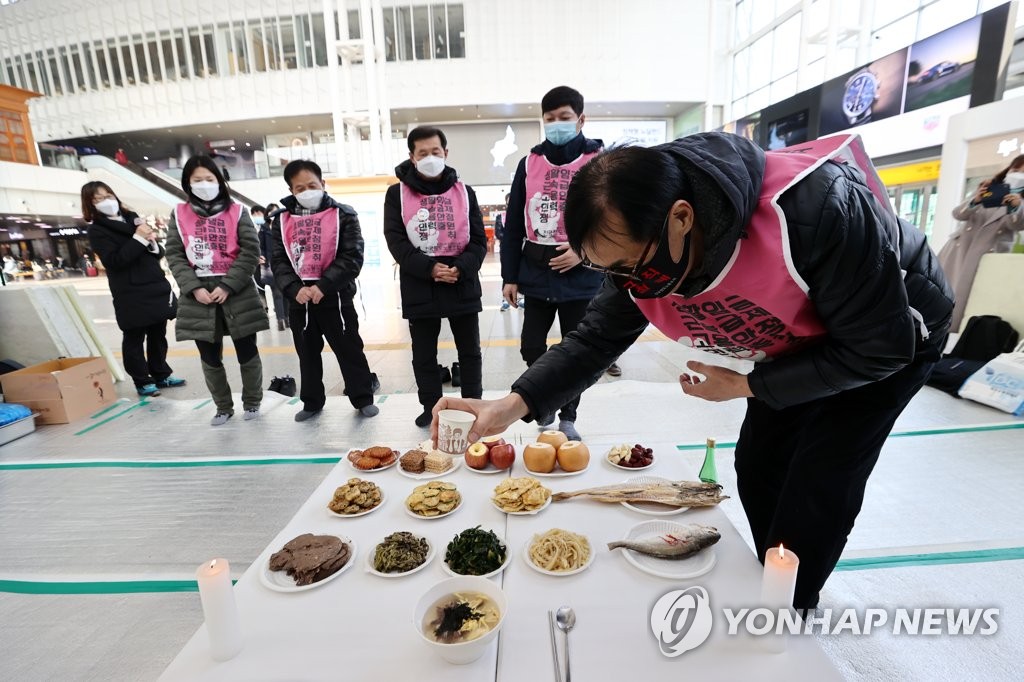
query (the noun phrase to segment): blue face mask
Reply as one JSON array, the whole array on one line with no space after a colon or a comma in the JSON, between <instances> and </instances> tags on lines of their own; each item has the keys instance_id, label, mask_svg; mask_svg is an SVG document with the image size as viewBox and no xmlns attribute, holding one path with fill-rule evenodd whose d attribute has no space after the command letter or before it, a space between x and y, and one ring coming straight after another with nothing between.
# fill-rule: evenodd
<instances>
[{"instance_id":1,"label":"blue face mask","mask_svg":"<svg viewBox=\"0 0 1024 682\"><path fill-rule=\"evenodd\" d=\"M262 216L252 216L252 220L255 226L261 226L264 224L265 220Z\"/></svg>"},{"instance_id":2,"label":"blue face mask","mask_svg":"<svg viewBox=\"0 0 1024 682\"><path fill-rule=\"evenodd\" d=\"M577 121L558 121L544 124L545 136L547 140L556 146L564 145L576 137L578 133L576 129Z\"/></svg>"}]
</instances>

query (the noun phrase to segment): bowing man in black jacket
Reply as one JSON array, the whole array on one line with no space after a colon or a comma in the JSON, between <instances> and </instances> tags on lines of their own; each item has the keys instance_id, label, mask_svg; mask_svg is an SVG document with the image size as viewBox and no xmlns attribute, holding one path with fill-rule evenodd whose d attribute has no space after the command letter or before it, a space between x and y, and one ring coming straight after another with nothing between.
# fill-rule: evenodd
<instances>
[{"instance_id":1,"label":"bowing man in black jacket","mask_svg":"<svg viewBox=\"0 0 1024 682\"><path fill-rule=\"evenodd\" d=\"M167 360L166 322L176 316L176 303L169 283L160 265L165 250L156 241L156 234L138 215L124 208L111 188L103 182L94 181L86 184L81 189L83 219L91 223L88 234L92 251L98 255L106 270L117 322L123 333L122 354L126 371L132 378L140 396L157 396L161 389L185 385L185 380L173 376Z\"/></svg>"},{"instance_id":2,"label":"bowing man in black jacket","mask_svg":"<svg viewBox=\"0 0 1024 682\"><path fill-rule=\"evenodd\" d=\"M781 543L801 558L793 605L802 610L816 607L820 591L839 558L861 506L867 480L897 417L925 382L943 348L952 313L952 293L922 232L893 215L885 191L856 136L831 137L767 154L744 137L706 132L652 148L623 147L596 157L574 177L567 196L565 221L569 243L586 265L607 275L581 324L519 377L508 397L492 402L443 399L435 408L467 409L478 415L470 440L501 431L518 418L543 420L568 399L595 382L605 368L638 338L650 322L682 344L718 355L745 358L754 362L749 374L691 360L679 383L686 394L710 401L746 399L747 407L735 452L738 489L760 559ZM655 405L637 405L643 409L669 409Z\"/></svg>"},{"instance_id":3,"label":"bowing man in black jacket","mask_svg":"<svg viewBox=\"0 0 1024 682\"><path fill-rule=\"evenodd\" d=\"M482 394L482 364L478 316L482 309L479 270L486 252L486 238L480 209L474 191L459 180L457 172L444 164L448 154L446 135L438 128L422 126L410 132L408 138L410 158L395 168L399 183L389 187L385 197L384 232L389 249L399 266L403 317L408 320L412 344L413 368L423 412L414 421L419 427L430 425L432 407L442 396L442 385L437 363L437 344L442 318L447 318L457 348L461 375L461 395L465 398L480 398Z\"/></svg>"}]
</instances>

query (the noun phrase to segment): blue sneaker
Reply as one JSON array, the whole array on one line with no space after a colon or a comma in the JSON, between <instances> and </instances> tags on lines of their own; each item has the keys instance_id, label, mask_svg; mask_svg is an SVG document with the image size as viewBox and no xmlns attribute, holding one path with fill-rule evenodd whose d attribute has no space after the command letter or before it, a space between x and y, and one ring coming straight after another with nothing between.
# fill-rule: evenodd
<instances>
[{"instance_id":1,"label":"blue sneaker","mask_svg":"<svg viewBox=\"0 0 1024 682\"><path fill-rule=\"evenodd\" d=\"M500 309L501 312L505 312L509 310L510 309L510 305L508 301L504 300L503 300L501 304Z\"/></svg>"},{"instance_id":2,"label":"blue sneaker","mask_svg":"<svg viewBox=\"0 0 1024 682\"><path fill-rule=\"evenodd\" d=\"M168 376L167 378L155 382L155 386L158 388L174 388L186 385L186 380L172 376Z\"/></svg>"},{"instance_id":3,"label":"blue sneaker","mask_svg":"<svg viewBox=\"0 0 1024 682\"><path fill-rule=\"evenodd\" d=\"M155 384L147 384L137 388L138 395L145 397L152 397L159 396L160 392L158 388Z\"/></svg>"}]
</instances>

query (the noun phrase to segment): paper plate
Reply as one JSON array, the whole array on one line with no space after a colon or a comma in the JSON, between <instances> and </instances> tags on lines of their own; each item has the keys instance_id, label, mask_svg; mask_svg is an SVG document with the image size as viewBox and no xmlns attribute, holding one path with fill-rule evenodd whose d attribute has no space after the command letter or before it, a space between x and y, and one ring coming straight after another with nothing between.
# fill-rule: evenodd
<instances>
[{"instance_id":1,"label":"paper plate","mask_svg":"<svg viewBox=\"0 0 1024 682\"><path fill-rule=\"evenodd\" d=\"M507 544L503 538L499 538L506 548L506 556L502 565L493 571L479 576L469 576L472 577L489 578L500 574L510 563L512 554ZM445 560L442 559L441 564L443 571L451 576L458 577L463 577L468 575L459 573L458 573L451 569Z\"/></svg>"},{"instance_id":2,"label":"paper plate","mask_svg":"<svg viewBox=\"0 0 1024 682\"><path fill-rule=\"evenodd\" d=\"M625 549L617 549L612 551L621 552L627 561L641 571L653 576L677 580L691 579L708 573L716 564L715 548L711 546L686 559L660 559ZM680 532L685 526L674 522L659 520L651 520L639 524L630 529L623 539L628 540L639 540L661 536L667 533Z\"/></svg>"},{"instance_id":3,"label":"paper plate","mask_svg":"<svg viewBox=\"0 0 1024 682\"><path fill-rule=\"evenodd\" d=\"M337 537L347 544L350 550L350 556L345 565L335 573L320 581L307 585L299 586L295 584L294 578L285 571L271 571L269 567L269 556L263 564L260 574L260 579L264 586L273 591L289 593L311 590L330 582L349 570L356 561L357 549L355 542L349 538L338 534Z\"/></svg>"},{"instance_id":4,"label":"paper plate","mask_svg":"<svg viewBox=\"0 0 1024 682\"><path fill-rule=\"evenodd\" d=\"M475 469L467 465L466 466L467 471L470 471L476 474L488 475L505 473L507 474L511 473L513 466L505 469L498 469L489 461L487 465L484 469Z\"/></svg>"},{"instance_id":5,"label":"paper plate","mask_svg":"<svg viewBox=\"0 0 1024 682\"><path fill-rule=\"evenodd\" d=\"M687 511L689 507L674 507L667 505L657 503L639 502L621 502L620 504L628 509L635 511L642 514L653 516L673 516ZM670 483L669 479L655 476L644 475L629 478L624 482L634 484L657 483Z\"/></svg>"},{"instance_id":6,"label":"paper plate","mask_svg":"<svg viewBox=\"0 0 1024 682\"><path fill-rule=\"evenodd\" d=\"M446 518L459 510L464 504L464 499L460 494L460 501L452 510L446 513L433 516L424 516L413 511L403 502L403 506L407 514L414 518L425 520L437 520Z\"/></svg>"},{"instance_id":7,"label":"paper plate","mask_svg":"<svg viewBox=\"0 0 1024 682\"><path fill-rule=\"evenodd\" d=\"M556 478L561 477L577 476L588 471L593 461L592 457L585 468L581 470L573 472L567 472L562 470L557 467L552 472L548 473L535 472L526 467L525 462L523 462L523 469L531 476Z\"/></svg>"},{"instance_id":8,"label":"paper plate","mask_svg":"<svg viewBox=\"0 0 1024 682\"><path fill-rule=\"evenodd\" d=\"M381 508L384 504L386 497L382 489L378 485L378 490L380 490L381 498L380 502L375 506L369 509L364 510L357 513L349 514L345 514L334 512L328 506L326 509L328 515L334 518L355 518L367 515Z\"/></svg>"},{"instance_id":9,"label":"paper plate","mask_svg":"<svg viewBox=\"0 0 1024 682\"><path fill-rule=\"evenodd\" d=\"M593 543L590 543L591 547L591 553L586 563L579 568L567 571L551 571L543 568L535 564L530 556L530 548L540 534L536 534L524 544L523 551L523 556L524 560L529 567L538 572L547 575L558 577L564 577L577 574L585 570L593 563L596 553Z\"/></svg>"},{"instance_id":10,"label":"paper plate","mask_svg":"<svg viewBox=\"0 0 1024 682\"><path fill-rule=\"evenodd\" d=\"M608 459L606 454L603 459L608 465L617 470L627 472L643 471L652 468L654 465L655 461L653 458L650 464L640 467L627 467L621 466L612 462Z\"/></svg>"},{"instance_id":11,"label":"paper plate","mask_svg":"<svg viewBox=\"0 0 1024 682\"><path fill-rule=\"evenodd\" d=\"M510 515L534 515L547 508L552 503L552 498L550 495L543 505L537 508L532 510L512 512L503 510L494 500L492 496L491 500L492 506L500 512Z\"/></svg>"},{"instance_id":12,"label":"paper plate","mask_svg":"<svg viewBox=\"0 0 1024 682\"><path fill-rule=\"evenodd\" d=\"M376 544L367 555L365 572L384 578L395 578L404 577L419 572L427 566L433 561L436 551L435 547L428 538L424 538L428 545L428 553L423 563L409 571L389 573L381 572L375 569L373 564L377 546L381 543Z\"/></svg>"},{"instance_id":13,"label":"paper plate","mask_svg":"<svg viewBox=\"0 0 1024 682\"><path fill-rule=\"evenodd\" d=\"M442 472L432 472L414 473L406 471L399 465L398 469L398 473L408 478L416 480L428 480L443 477L456 471L462 466L462 459L453 457L452 462L452 467Z\"/></svg>"},{"instance_id":14,"label":"paper plate","mask_svg":"<svg viewBox=\"0 0 1024 682\"><path fill-rule=\"evenodd\" d=\"M372 473L386 470L398 465L398 455L391 464L373 469L366 470L357 468L354 463L348 459L347 455L351 453L354 449L346 454L345 458L350 468L357 473Z\"/></svg>"}]
</instances>

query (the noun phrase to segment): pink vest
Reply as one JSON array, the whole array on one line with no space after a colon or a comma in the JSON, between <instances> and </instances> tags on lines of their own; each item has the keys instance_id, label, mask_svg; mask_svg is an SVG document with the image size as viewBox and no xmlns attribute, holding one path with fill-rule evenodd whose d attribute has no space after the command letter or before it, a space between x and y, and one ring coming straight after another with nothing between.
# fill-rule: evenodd
<instances>
[{"instance_id":1,"label":"pink vest","mask_svg":"<svg viewBox=\"0 0 1024 682\"><path fill-rule=\"evenodd\" d=\"M465 185L461 182L457 182L450 188L440 195L426 195L417 193L405 184L401 182L401 197L402 215L410 242L423 253L429 256L458 256L465 250L470 240L469 205L468 195Z\"/></svg>"},{"instance_id":2,"label":"pink vest","mask_svg":"<svg viewBox=\"0 0 1024 682\"><path fill-rule=\"evenodd\" d=\"M555 165L550 163L544 155L532 153L526 158L526 190L525 215L526 237L528 241L551 245L567 243L563 212L569 184L577 172L591 159L596 156L597 152L583 154L565 165Z\"/></svg>"},{"instance_id":3,"label":"pink vest","mask_svg":"<svg viewBox=\"0 0 1024 682\"><path fill-rule=\"evenodd\" d=\"M314 281L319 280L323 272L337 257L337 250L339 238L339 222L338 209L333 207L311 215L295 215L287 211L282 215L281 228L282 239L288 258L297 275L304 281Z\"/></svg>"},{"instance_id":4,"label":"pink vest","mask_svg":"<svg viewBox=\"0 0 1024 682\"><path fill-rule=\"evenodd\" d=\"M864 172L870 188L884 208L891 212L887 194L857 136L839 135L768 153L761 192L756 209L747 227L747 238L739 240L729 262L707 289L692 297L676 295L653 299L634 299L642 312L660 331L682 344L720 355L762 361L787 354L828 334L808 295L808 287L792 264L787 224L778 200L783 193L829 159L852 164Z\"/></svg>"},{"instance_id":5,"label":"pink vest","mask_svg":"<svg viewBox=\"0 0 1024 682\"><path fill-rule=\"evenodd\" d=\"M226 275L239 253L238 230L241 205L233 201L226 210L209 217L199 216L188 203L179 204L176 208L176 221L187 259L199 277L222 276Z\"/></svg>"}]
</instances>

